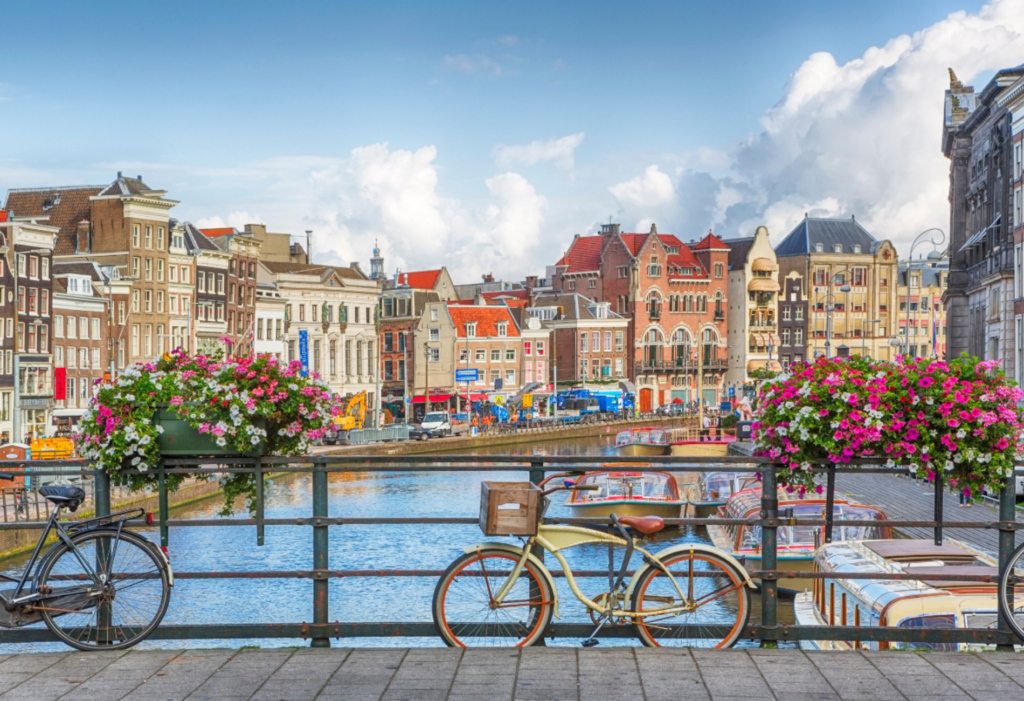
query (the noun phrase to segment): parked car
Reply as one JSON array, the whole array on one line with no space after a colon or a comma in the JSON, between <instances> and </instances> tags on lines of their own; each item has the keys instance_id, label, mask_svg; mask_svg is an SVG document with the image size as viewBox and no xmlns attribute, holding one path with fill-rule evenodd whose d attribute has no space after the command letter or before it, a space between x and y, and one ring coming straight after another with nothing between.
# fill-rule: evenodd
<instances>
[{"instance_id":1,"label":"parked car","mask_svg":"<svg viewBox=\"0 0 1024 701\"><path fill-rule=\"evenodd\" d=\"M420 426L409 425L409 440L419 440L424 441L436 437L435 433L429 429L425 429Z\"/></svg>"},{"instance_id":2,"label":"parked car","mask_svg":"<svg viewBox=\"0 0 1024 701\"><path fill-rule=\"evenodd\" d=\"M684 409L682 404L673 403L658 407L655 413L659 416L670 416L668 417L680 416L684 414Z\"/></svg>"}]
</instances>

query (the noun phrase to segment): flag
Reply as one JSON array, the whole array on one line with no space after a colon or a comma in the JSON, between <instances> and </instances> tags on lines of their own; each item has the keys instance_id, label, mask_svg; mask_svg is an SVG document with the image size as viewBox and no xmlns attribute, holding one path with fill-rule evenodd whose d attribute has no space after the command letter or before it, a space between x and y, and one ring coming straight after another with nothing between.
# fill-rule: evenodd
<instances>
[{"instance_id":1,"label":"flag","mask_svg":"<svg viewBox=\"0 0 1024 701\"><path fill-rule=\"evenodd\" d=\"M932 319L933 335L932 339L933 351L933 356L938 357L937 338L937 313L936 306L933 298L932 303Z\"/></svg>"}]
</instances>

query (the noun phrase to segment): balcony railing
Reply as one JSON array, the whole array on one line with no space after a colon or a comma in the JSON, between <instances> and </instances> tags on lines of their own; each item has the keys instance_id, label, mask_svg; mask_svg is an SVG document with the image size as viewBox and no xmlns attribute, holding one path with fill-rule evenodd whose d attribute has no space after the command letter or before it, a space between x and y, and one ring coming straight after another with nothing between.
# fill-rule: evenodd
<instances>
[{"instance_id":1,"label":"balcony railing","mask_svg":"<svg viewBox=\"0 0 1024 701\"><path fill-rule=\"evenodd\" d=\"M687 363L681 359L677 360L655 360L643 359L635 362L635 366L638 372L658 371L675 372L696 372L697 368L697 363L693 361ZM727 359L717 358L705 359L702 364L703 370L723 370L728 368L728 363Z\"/></svg>"}]
</instances>

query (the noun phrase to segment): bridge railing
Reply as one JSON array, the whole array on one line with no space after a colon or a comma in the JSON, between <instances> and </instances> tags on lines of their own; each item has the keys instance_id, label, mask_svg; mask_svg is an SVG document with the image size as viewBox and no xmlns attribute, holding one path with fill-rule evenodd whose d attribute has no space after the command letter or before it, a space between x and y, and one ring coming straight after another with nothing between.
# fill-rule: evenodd
<instances>
[{"instance_id":1,"label":"bridge railing","mask_svg":"<svg viewBox=\"0 0 1024 701\"><path fill-rule=\"evenodd\" d=\"M313 646L330 646L330 639L407 636L430 637L438 635L432 621L404 622L330 621L330 580L345 578L398 577L440 578L443 570L409 569L331 569L328 558L332 527L358 525L478 524L478 515L443 517L352 517L328 513L328 474L340 472L468 472L477 473L523 471L534 484L543 480L546 473L567 471L602 471L606 462L668 472L719 472L725 470L756 470L763 475L760 519L700 518L664 519L668 525L760 525L762 567L749 573L760 580L761 621L747 625L743 635L769 646L783 640L991 644L1005 649L1021 643L1000 616L997 629L931 629L849 625L802 626L778 624L777 580L787 578L826 579L943 580L997 582L996 575L965 575L859 574L823 572L793 572L778 570L778 528L793 526L819 526L827 543L835 526L864 526L863 520L833 518L836 473L907 475L907 469L881 467L862 459L859 466L820 465L825 479L825 519L798 519L779 514L775 473L785 468L754 457L712 457L486 456L419 455L415 456L345 456L292 458L249 458L169 459L158 466L159 530L161 545L167 546L170 529L180 527L219 527L256 528L256 545L263 546L265 526L311 528L313 557L309 569L262 571L175 571L175 580L250 579L312 579L311 622L267 623L189 623L161 625L151 639L231 639L308 638ZM256 473L255 511L251 518L170 519L165 475L177 473L220 475L237 472ZM888 520L884 524L892 528L934 528L936 543L941 543L944 528L999 530L998 561L1002 572L1013 550L1016 530L1014 484L1011 475L999 498L999 521L944 521L941 480L935 487L934 520ZM312 513L306 518L268 518L265 514L265 478L284 473L311 474ZM95 515L111 513L110 477L80 461L47 461L45 468L22 462L0 462L0 468L19 474L44 475L49 469L66 477L73 475L94 480ZM0 643L49 641L55 639L45 627L0 631ZM560 637L590 635L593 624L556 621L553 632ZM631 626L603 627L600 637L634 637ZM545 523L598 524L606 519L551 517ZM0 530L43 527L42 523L0 523ZM576 577L604 577L607 571L573 571Z\"/></svg>"}]
</instances>

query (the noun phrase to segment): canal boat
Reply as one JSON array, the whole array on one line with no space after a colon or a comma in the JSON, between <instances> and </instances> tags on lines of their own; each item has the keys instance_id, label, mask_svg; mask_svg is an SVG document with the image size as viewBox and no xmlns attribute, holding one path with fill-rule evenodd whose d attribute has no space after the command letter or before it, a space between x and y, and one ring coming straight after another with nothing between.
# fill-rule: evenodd
<instances>
[{"instance_id":1,"label":"canal boat","mask_svg":"<svg viewBox=\"0 0 1024 701\"><path fill-rule=\"evenodd\" d=\"M821 539L821 526L780 526L777 530L778 546L777 569L792 572L806 572L813 570L815 550ZM833 508L834 519L862 520L865 525L836 525L833 529L833 542L858 539L888 540L892 537L891 529L885 525L887 516L878 508L836 499ZM761 527L752 523L751 525L708 526L708 533L715 546L736 557L745 558L748 569L761 569ZM743 490L733 495L719 513L723 518L740 519L759 519L761 509L761 488ZM780 493L778 505L780 513L790 513L796 519L823 519L826 503L824 499L800 499ZM785 578L778 581L778 589L781 594L796 595L812 587L812 580L808 578Z\"/></svg>"},{"instance_id":2,"label":"canal boat","mask_svg":"<svg viewBox=\"0 0 1024 701\"><path fill-rule=\"evenodd\" d=\"M635 471L636 465L623 465L633 470L593 472L580 477L575 481L581 485L597 485L600 489L572 491L566 502L574 517L607 518L612 512L619 516L656 516L664 518L679 518L686 503L681 496L675 477L669 473L652 471Z\"/></svg>"},{"instance_id":3,"label":"canal boat","mask_svg":"<svg viewBox=\"0 0 1024 701\"><path fill-rule=\"evenodd\" d=\"M619 432L616 437L616 452L622 456L661 456L670 454L671 445L668 433L662 429L652 428L635 428Z\"/></svg>"},{"instance_id":4,"label":"canal boat","mask_svg":"<svg viewBox=\"0 0 1024 701\"><path fill-rule=\"evenodd\" d=\"M700 474L696 482L689 485L687 499L689 506L689 511L692 516L699 518L713 517L726 503L733 494L755 486L758 480L756 474L751 472L711 472Z\"/></svg>"},{"instance_id":5,"label":"canal boat","mask_svg":"<svg viewBox=\"0 0 1024 701\"><path fill-rule=\"evenodd\" d=\"M798 595L795 601L796 623L801 626L852 625L904 628L947 628L988 629L997 627L997 586L993 583L970 581L928 580L927 575L997 575L999 565L993 556L967 544L947 538L940 547L930 540L874 540L837 542L820 547L814 559L815 571L842 573L844 578L815 580L811 590ZM834 650L867 649L926 649L942 651L960 651L979 648L975 643L886 643L821 640L800 642L804 649ZM862 578L857 576L883 573L924 575L924 580L886 580ZM1024 592L1017 591L1014 608L1024 607Z\"/></svg>"},{"instance_id":6,"label":"canal boat","mask_svg":"<svg viewBox=\"0 0 1024 701\"><path fill-rule=\"evenodd\" d=\"M704 430L692 427L672 429L670 434L671 440L670 452L672 456L687 457L720 457L728 455L729 445L736 441L734 431L715 428Z\"/></svg>"}]
</instances>

